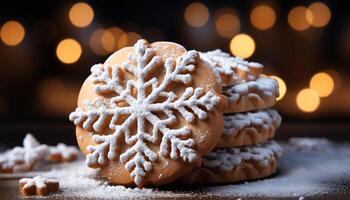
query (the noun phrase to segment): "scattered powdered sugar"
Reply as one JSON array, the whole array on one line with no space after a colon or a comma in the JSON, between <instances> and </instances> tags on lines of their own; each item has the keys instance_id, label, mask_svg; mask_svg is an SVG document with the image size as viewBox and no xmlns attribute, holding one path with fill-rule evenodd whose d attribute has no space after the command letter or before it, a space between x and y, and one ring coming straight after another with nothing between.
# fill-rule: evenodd
<instances>
[{"instance_id":1,"label":"scattered powdered sugar","mask_svg":"<svg viewBox=\"0 0 350 200\"><path fill-rule=\"evenodd\" d=\"M215 149L207 155L203 157L203 166L210 168L218 168L222 171L231 171L235 166L239 165L242 161L246 161L251 160L255 161L261 166L268 166L269 162L274 156L278 158L282 155L282 148L276 142L272 141L268 141L261 144L251 145L239 148L231 148Z\"/></svg>"},{"instance_id":2,"label":"scattered powdered sugar","mask_svg":"<svg viewBox=\"0 0 350 200\"><path fill-rule=\"evenodd\" d=\"M58 195L68 197L92 198L105 199L139 199L141 198L146 199L159 197L163 198L180 197L189 197L194 194L181 192L163 191L159 189L155 188L130 188L123 186L117 186L108 185L106 181L102 180L98 175L98 170L94 169L88 168L82 160L76 162L72 163L65 163L60 165L55 169L49 172L43 173L42 176L53 178L57 179L60 183L60 189L62 193Z\"/></svg>"},{"instance_id":3,"label":"scattered powdered sugar","mask_svg":"<svg viewBox=\"0 0 350 200\"><path fill-rule=\"evenodd\" d=\"M170 185L160 188L146 188L140 189L121 186L109 186L105 181L98 177L98 171L90 168L86 167L84 161L80 160L75 162L56 165L55 169L49 172L42 172L40 175L45 177L57 179L60 183L61 192L57 194L53 194L47 197L62 197L72 198L77 197L91 199L89 198L108 199L139 199L162 198L217 198L244 199L248 197L291 197L297 199L308 199L308 197L316 197L324 194L329 195L343 190L342 185L344 180L350 181L350 144L346 143L342 144L334 143L324 147L327 151L321 151L317 150L308 152L303 152L297 151L291 144L285 143L280 144L284 149L284 154L279 160L279 165L277 174L263 180L244 182L245 183L222 185L218 186Z\"/></svg>"},{"instance_id":4,"label":"scattered powdered sugar","mask_svg":"<svg viewBox=\"0 0 350 200\"><path fill-rule=\"evenodd\" d=\"M254 127L255 132L258 133L259 131L258 129L264 130L268 130L271 126L275 126L275 128L279 127L281 122L281 117L277 111L272 109L264 109L266 110L262 110L253 112L240 113L232 114L228 114L224 116L224 128L223 135L226 136L234 136L241 130L242 130L247 127Z\"/></svg>"},{"instance_id":5,"label":"scattered powdered sugar","mask_svg":"<svg viewBox=\"0 0 350 200\"><path fill-rule=\"evenodd\" d=\"M304 152L296 151L294 147L289 144L282 144L284 150L284 154L279 161L279 171L275 176L259 181L252 181L245 184L241 184L221 186L207 187L200 190L214 196L227 197L238 196L253 197L257 196L276 197L307 197L333 193L337 190L342 190L342 184L341 180L350 180L350 146L349 142L344 144L333 144L325 147L326 151L320 151Z\"/></svg>"},{"instance_id":6,"label":"scattered powdered sugar","mask_svg":"<svg viewBox=\"0 0 350 200\"><path fill-rule=\"evenodd\" d=\"M289 143L295 148L300 151L311 151L326 150L330 148L328 148L331 144L332 143L328 140L324 138L307 138L303 137L299 138L298 137L294 137L289 139Z\"/></svg>"}]
</instances>

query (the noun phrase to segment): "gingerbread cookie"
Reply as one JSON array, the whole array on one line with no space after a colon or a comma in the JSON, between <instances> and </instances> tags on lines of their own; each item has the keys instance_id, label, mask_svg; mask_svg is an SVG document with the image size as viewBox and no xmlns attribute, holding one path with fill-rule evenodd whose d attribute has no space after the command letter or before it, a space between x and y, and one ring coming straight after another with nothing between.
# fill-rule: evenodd
<instances>
[{"instance_id":1,"label":"gingerbread cookie","mask_svg":"<svg viewBox=\"0 0 350 200\"><path fill-rule=\"evenodd\" d=\"M226 53L218 49L217 50L206 52L200 53L201 58L208 62L219 74L222 82L223 86L230 86L238 84L244 82L255 80L259 77L263 69L263 65L259 63L251 62L246 61L238 57L233 57Z\"/></svg>"},{"instance_id":2,"label":"gingerbread cookie","mask_svg":"<svg viewBox=\"0 0 350 200\"><path fill-rule=\"evenodd\" d=\"M18 171L31 171L36 164L37 163L42 160L44 160L49 153L49 149L47 145L40 144L31 134L27 134L24 139L23 142L23 147L16 147L11 150L7 151L3 157L0 162L0 172L5 173L10 173Z\"/></svg>"},{"instance_id":3,"label":"gingerbread cookie","mask_svg":"<svg viewBox=\"0 0 350 200\"><path fill-rule=\"evenodd\" d=\"M224 130L220 141L216 147L219 148L237 147L246 145L257 144L265 141L269 139L273 138L276 129L280 126L281 122L281 117L276 110L271 109L262 110L253 112L230 114L224 115Z\"/></svg>"},{"instance_id":4,"label":"gingerbread cookie","mask_svg":"<svg viewBox=\"0 0 350 200\"><path fill-rule=\"evenodd\" d=\"M40 176L37 176L33 178L23 178L19 180L19 187L20 193L24 196L29 196L33 195L44 196L50 193L57 192L59 189L59 183L58 181L54 179L44 178Z\"/></svg>"},{"instance_id":5,"label":"gingerbread cookie","mask_svg":"<svg viewBox=\"0 0 350 200\"><path fill-rule=\"evenodd\" d=\"M50 151L49 155L47 159L51 161L60 162L68 162L73 161L77 159L80 153L78 149L74 146L68 146L62 143L59 143L58 145L54 147L50 147Z\"/></svg>"},{"instance_id":6,"label":"gingerbread cookie","mask_svg":"<svg viewBox=\"0 0 350 200\"><path fill-rule=\"evenodd\" d=\"M276 103L276 98L279 96L278 83L277 81L271 78L261 77L256 80L242 83L232 86L228 87L224 87L223 93L227 98L227 109L225 113L229 113L244 112L268 108L272 106Z\"/></svg>"},{"instance_id":7,"label":"gingerbread cookie","mask_svg":"<svg viewBox=\"0 0 350 200\"><path fill-rule=\"evenodd\" d=\"M203 158L203 162L201 167L194 170L185 176L179 181L187 183L196 183L203 184L212 183L216 184L252 180L266 177L274 173L277 168L277 159L282 155L282 149L278 144L273 141L268 141L261 144L253 145L237 148L216 149L214 150Z\"/></svg>"},{"instance_id":8,"label":"gingerbread cookie","mask_svg":"<svg viewBox=\"0 0 350 200\"><path fill-rule=\"evenodd\" d=\"M173 181L201 164L201 157L211 151L217 143L223 130L223 118L222 113L225 103L224 98L221 94L221 88L212 72L210 67L200 60L199 55L196 51L188 51L179 44L168 42L157 42L150 44L144 40L140 40L132 47L124 48L111 55L104 64L94 65L91 69L91 74L84 83L79 94L78 107L70 116L70 120L77 126L76 133L79 146L82 152L87 155L86 161L89 167L100 168L103 176L109 179L111 183L126 185L136 185L140 187L147 185L162 185Z\"/></svg>"}]
</instances>

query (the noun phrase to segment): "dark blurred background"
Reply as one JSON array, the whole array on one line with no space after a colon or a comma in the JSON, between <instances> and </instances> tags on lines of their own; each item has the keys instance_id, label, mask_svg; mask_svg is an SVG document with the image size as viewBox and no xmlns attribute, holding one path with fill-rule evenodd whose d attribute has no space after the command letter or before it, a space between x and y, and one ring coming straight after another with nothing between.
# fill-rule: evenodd
<instances>
[{"instance_id":1,"label":"dark blurred background","mask_svg":"<svg viewBox=\"0 0 350 200\"><path fill-rule=\"evenodd\" d=\"M240 1L236 0L218 1L185 1L173 0L139 1L132 0L122 1L1 1L0 12L0 125L1 143L14 144L18 143L26 132L31 132L42 140L53 143L60 141L74 143L74 125L68 121L68 114L74 110L78 93L81 85L90 72L90 68L93 64L102 62L113 52L123 47L132 45L138 38L145 38L151 42L161 40L173 41L182 44L188 49L206 51L219 48L234 55L265 64L264 74L278 78L282 96L279 100L276 107L283 116L284 124L281 129L281 138L292 135L325 136L340 139L350 139L349 131L350 111L350 26L349 7L346 1L298 1L294 0L280 1Z\"/></svg>"}]
</instances>

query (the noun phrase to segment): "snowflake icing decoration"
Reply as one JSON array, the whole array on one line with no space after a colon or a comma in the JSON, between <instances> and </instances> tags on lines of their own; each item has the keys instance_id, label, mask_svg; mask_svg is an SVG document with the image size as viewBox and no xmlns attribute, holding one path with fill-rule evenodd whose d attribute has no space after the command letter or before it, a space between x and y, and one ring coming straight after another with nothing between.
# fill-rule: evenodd
<instances>
[{"instance_id":1,"label":"snowflake icing decoration","mask_svg":"<svg viewBox=\"0 0 350 200\"><path fill-rule=\"evenodd\" d=\"M125 169L130 173L137 185L141 185L144 179L153 168L153 163L161 156L167 156L174 160L181 159L186 162L193 162L200 157L194 149L195 142L191 137L191 129L186 126L175 128L171 126L179 121L173 111L177 111L187 122L192 122L197 118L203 120L207 118L207 112L212 110L220 102L220 98L212 92L205 92L201 87L195 88L186 86L186 88L180 97L167 89L171 82L181 82L187 86L192 80L191 72L195 72L195 65L199 58L197 51L189 51L175 60L167 57L164 62L148 44L146 40L140 40L134 45L135 53L128 54L128 59L121 67L114 65L108 68L101 64L94 65L91 69L94 84L96 84L95 92L101 96L92 101L85 101L83 104L86 109L78 108L68 116L72 122L86 130L97 132L102 131L107 120L109 128L113 133L109 135L94 134L92 138L96 145L87 146L88 153L86 161L89 166L101 166L106 164L111 160L118 162L118 158L125 165ZM163 80L159 82L156 77L150 78L152 71L160 67L164 67L165 73ZM159 154L150 148L148 144L157 144L160 140L160 147ZM120 77L124 73L130 73L135 79L126 80ZM129 148L120 153L122 138ZM145 122L152 125L152 132L146 130ZM164 120L154 113L162 113L166 116ZM136 126L136 130L132 132L130 128L134 122ZM122 101L124 105L120 106Z\"/></svg>"}]
</instances>

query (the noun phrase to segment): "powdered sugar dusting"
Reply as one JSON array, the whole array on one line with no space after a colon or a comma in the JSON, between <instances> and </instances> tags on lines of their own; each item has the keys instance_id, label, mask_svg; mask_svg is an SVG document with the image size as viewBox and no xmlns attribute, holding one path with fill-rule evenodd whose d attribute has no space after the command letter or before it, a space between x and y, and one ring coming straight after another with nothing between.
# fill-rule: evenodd
<instances>
[{"instance_id":1,"label":"powdered sugar dusting","mask_svg":"<svg viewBox=\"0 0 350 200\"><path fill-rule=\"evenodd\" d=\"M159 189L155 188L130 188L122 186L116 186L108 185L108 183L100 178L98 174L98 170L93 169L89 168L85 165L83 161L79 161L72 163L66 163L61 165L55 169L49 172L41 174L42 176L54 178L58 179L60 183L60 190L62 191L61 195L68 197L92 198L105 199L144 199L162 197L160 198L183 197L189 197L193 194L180 192L163 191Z\"/></svg>"},{"instance_id":2,"label":"powdered sugar dusting","mask_svg":"<svg viewBox=\"0 0 350 200\"><path fill-rule=\"evenodd\" d=\"M285 143L280 143L284 150L283 156L279 160L279 165L277 174L271 177L258 181L251 181L238 184L232 184L216 186L186 186L170 185L164 188L145 188L141 189L135 188L129 188L122 186L110 186L98 177L98 171L85 166L84 162L80 160L72 163L67 163L56 165L56 169L49 172L43 172L39 175L50 178L56 178L60 183L61 192L58 194L53 194L47 197L62 197L72 198L76 197L85 198L112 199L139 199L162 198L216 198L245 199L249 197L291 197L297 199L300 197L307 199L319 195L326 194L331 195L335 190L342 191L342 182L336 182L340 180L350 180L350 143L341 144L337 143L330 143L330 145L325 147L326 151L322 151L316 150L308 152L301 152L295 149L292 145ZM4 174L0 174L0 179L3 175ZM335 188L329 186L332 184Z\"/></svg>"},{"instance_id":3,"label":"powdered sugar dusting","mask_svg":"<svg viewBox=\"0 0 350 200\"><path fill-rule=\"evenodd\" d=\"M232 85L243 82L248 81L255 80L260 74L260 72L254 74L253 71L262 71L263 66L259 63L246 61L241 58L237 57L233 57L226 53L218 49L215 50L201 53L200 54L201 58L209 63L211 67L217 71L221 75L224 80L226 76L230 78L229 79L230 84L224 84L227 85Z\"/></svg>"},{"instance_id":4,"label":"powdered sugar dusting","mask_svg":"<svg viewBox=\"0 0 350 200\"><path fill-rule=\"evenodd\" d=\"M265 130L269 129L270 126L274 124L275 128L279 127L281 122L281 117L276 110L270 109L264 109L266 110L262 110L254 112L250 112L233 114L229 114L224 116L224 128L223 135L226 136L234 136L241 130L247 127L254 127L253 132L255 129L255 133L259 133L258 129Z\"/></svg>"},{"instance_id":5,"label":"powdered sugar dusting","mask_svg":"<svg viewBox=\"0 0 350 200\"><path fill-rule=\"evenodd\" d=\"M302 138L294 137L289 139L289 143L291 144L293 148L295 148L300 151L320 151L329 149L330 144L331 145L330 141L324 138L308 138L300 137Z\"/></svg>"},{"instance_id":6,"label":"powdered sugar dusting","mask_svg":"<svg viewBox=\"0 0 350 200\"><path fill-rule=\"evenodd\" d=\"M175 59L167 58L163 61L145 40L140 40L134 45L135 53L130 53L128 60L124 62L122 66L115 66L94 65L91 69L93 81L96 85L95 92L101 96L91 102L86 100L83 108L78 108L70 114L70 119L74 124L94 133L92 139L96 144L87 147L88 153L86 161L90 167L99 167L105 165L110 161L123 163L125 168L138 186L146 185L146 177L153 170L154 164L160 156L167 156L174 160L180 159L186 162L194 162L200 157L194 148L195 142L191 137L191 129L187 126L182 126L178 128L170 127L179 121L173 111L177 111L188 123L194 122L195 119L204 120L220 101L220 97L212 92L199 87L193 88L189 86L192 80L192 74L200 57L196 51L189 51ZM179 96L169 89L169 85L174 82L181 83L187 86L183 93ZM159 80L155 77L147 78L152 71L160 69L165 71L163 81ZM95 134L104 130L103 124L108 124L113 133L108 135ZM136 80L121 80L120 75L124 73L128 73L134 76ZM151 148L149 144L155 144L161 139L158 153ZM145 125L148 121L153 127L152 131L147 132ZM124 145L131 145L123 153L118 150ZM163 113L167 117L163 120L156 113ZM134 123L137 127L135 132L130 131ZM133 88L137 90L136 98L132 94ZM125 120L121 122L121 115L128 116ZM124 103L128 105L121 107L119 103ZM107 93L116 95L103 95ZM120 138L125 137L125 142Z\"/></svg>"},{"instance_id":7,"label":"powdered sugar dusting","mask_svg":"<svg viewBox=\"0 0 350 200\"><path fill-rule=\"evenodd\" d=\"M261 77L254 81L251 81L239 84L229 87L225 87L223 90L223 94L228 97L229 101L236 103L239 100L241 96L247 95L251 95L253 97L254 94L249 94L250 91L253 90L260 93L265 96L270 97L276 96L277 97L279 96L278 83L277 81L271 78L263 77ZM256 95L254 96L258 101L262 98Z\"/></svg>"},{"instance_id":8,"label":"powdered sugar dusting","mask_svg":"<svg viewBox=\"0 0 350 200\"><path fill-rule=\"evenodd\" d=\"M278 158L282 155L282 149L276 142L272 141L268 141L261 144L253 145L246 146L241 148L233 148L215 149L207 155L203 157L203 166L210 168L218 168L223 171L227 172L232 170L236 166L240 164L241 162L251 160L256 161L261 166L267 166L271 158L275 156Z\"/></svg>"}]
</instances>

